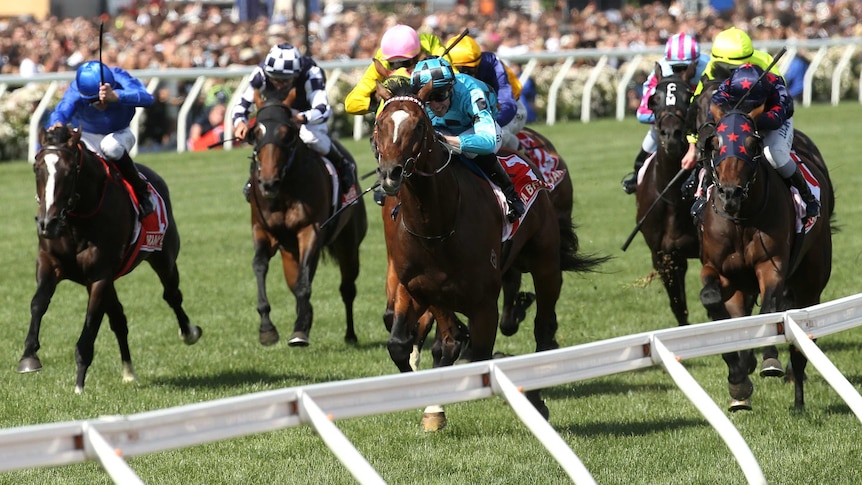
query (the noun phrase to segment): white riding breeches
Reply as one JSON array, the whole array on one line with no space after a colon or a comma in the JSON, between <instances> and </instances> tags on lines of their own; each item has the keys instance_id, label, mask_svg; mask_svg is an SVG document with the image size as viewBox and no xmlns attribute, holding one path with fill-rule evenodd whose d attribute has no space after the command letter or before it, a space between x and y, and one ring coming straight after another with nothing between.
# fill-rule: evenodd
<instances>
[{"instance_id":1,"label":"white riding breeches","mask_svg":"<svg viewBox=\"0 0 862 485\"><path fill-rule=\"evenodd\" d=\"M656 152L658 147L657 132L654 124L647 133L644 138L642 142L642 150L648 153L652 154Z\"/></svg>"},{"instance_id":2,"label":"white riding breeches","mask_svg":"<svg viewBox=\"0 0 862 485\"><path fill-rule=\"evenodd\" d=\"M318 124L304 124L300 126L299 136L302 141L313 150L323 155L327 155L330 151L332 143L328 131L328 127L326 123L320 123Z\"/></svg>"},{"instance_id":3,"label":"white riding breeches","mask_svg":"<svg viewBox=\"0 0 862 485\"><path fill-rule=\"evenodd\" d=\"M782 177L787 178L793 175L796 170L796 165L790 158L790 152L792 147L794 132L792 119L788 119L780 128L767 132L763 140L763 153L770 165L777 170Z\"/></svg>"},{"instance_id":4,"label":"white riding breeches","mask_svg":"<svg viewBox=\"0 0 862 485\"><path fill-rule=\"evenodd\" d=\"M517 150L519 147L519 142L517 135L524 127L526 123L527 113L526 107L520 99L517 102L517 110L515 115L511 121L506 125L502 127L502 145L512 150Z\"/></svg>"},{"instance_id":5,"label":"white riding breeches","mask_svg":"<svg viewBox=\"0 0 862 485\"><path fill-rule=\"evenodd\" d=\"M118 160L126 153L130 152L137 140L129 127L106 135L86 132L82 133L81 138L89 149L103 157L112 160Z\"/></svg>"}]
</instances>

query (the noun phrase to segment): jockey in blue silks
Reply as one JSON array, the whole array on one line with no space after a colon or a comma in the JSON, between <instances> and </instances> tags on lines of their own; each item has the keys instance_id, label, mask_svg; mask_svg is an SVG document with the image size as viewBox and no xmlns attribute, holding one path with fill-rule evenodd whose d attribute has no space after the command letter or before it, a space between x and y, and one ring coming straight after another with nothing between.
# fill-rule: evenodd
<instances>
[{"instance_id":1,"label":"jockey in blue silks","mask_svg":"<svg viewBox=\"0 0 862 485\"><path fill-rule=\"evenodd\" d=\"M83 63L78 69L75 78L48 119L47 128L71 124L82 129L81 138L89 149L103 157L113 161L123 176L131 185L139 202L141 219L154 210L150 199L148 185L140 176L129 154L137 140L129 127L137 107L150 107L155 100L141 82L119 67L110 68L99 61L94 60Z\"/></svg>"},{"instance_id":2,"label":"jockey in blue silks","mask_svg":"<svg viewBox=\"0 0 862 485\"><path fill-rule=\"evenodd\" d=\"M448 144L459 150L467 157L472 159L494 184L500 187L507 200L509 207L507 217L512 223L523 215L525 207L515 191L514 185L497 158L496 153L502 142L501 128L496 119L496 97L486 84L462 73L455 73L451 65L444 58L429 58L418 63L412 72L411 83L417 91L428 83L433 83L433 88L427 98L425 107L435 129L442 134Z\"/></svg>"}]
</instances>

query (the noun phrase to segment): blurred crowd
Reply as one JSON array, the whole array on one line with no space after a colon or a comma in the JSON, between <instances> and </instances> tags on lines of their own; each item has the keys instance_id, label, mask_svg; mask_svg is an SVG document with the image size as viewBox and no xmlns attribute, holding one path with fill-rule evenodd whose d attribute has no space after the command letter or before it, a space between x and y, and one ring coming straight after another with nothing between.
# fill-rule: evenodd
<instances>
[{"instance_id":1,"label":"blurred crowd","mask_svg":"<svg viewBox=\"0 0 862 485\"><path fill-rule=\"evenodd\" d=\"M0 73L22 73L66 71L98 55L100 22L105 22L103 61L126 69L208 67L236 64L253 65L263 58L271 45L284 40L303 47L308 36L313 58L320 60L371 58L385 29L396 23L404 23L446 39L469 27L482 47L504 56L537 51L552 51L587 47L630 48L661 46L667 37L682 30L691 33L706 43L718 32L732 25L747 31L753 39L810 38L862 36L862 2L855 0L806 1L768 0L739 1L734 8L719 12L708 7L698 11L685 11L686 1L657 2L637 7L628 5L618 10L600 10L592 3L581 9L565 10L563 1L554 9L529 13L504 9L489 13L457 4L451 10L428 14L418 7L401 5L396 13L373 9L368 2L347 10L340 2L327 2L311 16L306 37L304 24L277 11L253 21L236 22L230 10L211 4L157 0L144 0L112 17L49 19L15 18L0 20Z\"/></svg>"},{"instance_id":2,"label":"blurred crowd","mask_svg":"<svg viewBox=\"0 0 862 485\"><path fill-rule=\"evenodd\" d=\"M708 43L716 33L732 25L748 31L753 40L794 38L862 37L862 2L855 0L760 0L740 1L724 12L707 7L687 11L686 5L707 3L675 0L601 11L593 2L580 9L568 9L566 0L547 10L480 10L489 2L469 2L473 7L456 4L448 11L428 13L416 5L400 4L385 10L375 8L368 2L348 9L339 1L321 0L311 15L306 33L305 23L294 18L290 10L279 9L285 2L269 2L256 20L240 21L235 9L202 3L158 0L138 0L114 15L91 18L0 18L0 73L28 75L43 72L71 71L86 60L99 57L99 23L104 23L102 61L128 70L253 65L261 61L272 44L287 41L302 47L309 43L311 55L318 60L370 58L377 48L383 31L397 23L407 23L419 31L435 33L444 41L468 28L484 50L495 51L503 57L539 51L554 51L581 48L638 48L662 46L668 37L683 30ZM164 104L180 102L182 92L157 92Z\"/></svg>"}]
</instances>

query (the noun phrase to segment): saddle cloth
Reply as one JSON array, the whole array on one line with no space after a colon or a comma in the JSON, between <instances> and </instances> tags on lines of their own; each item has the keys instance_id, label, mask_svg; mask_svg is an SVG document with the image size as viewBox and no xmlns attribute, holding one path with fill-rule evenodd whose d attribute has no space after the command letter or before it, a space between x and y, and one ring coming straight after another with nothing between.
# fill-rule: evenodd
<instances>
[{"instance_id":1,"label":"saddle cloth","mask_svg":"<svg viewBox=\"0 0 862 485\"><path fill-rule=\"evenodd\" d=\"M487 179L494 192L501 210L501 216L504 220L502 238L503 242L510 239L516 232L520 225L522 219L526 216L541 190L553 190L555 186L555 181L559 181L565 174L565 170L552 170L544 181L539 179L531 169L529 164L515 154L502 157L498 157L506 172L511 177L517 193L525 207L524 215L513 223L509 223L506 217L508 205L501 189Z\"/></svg>"},{"instance_id":2,"label":"saddle cloth","mask_svg":"<svg viewBox=\"0 0 862 485\"><path fill-rule=\"evenodd\" d=\"M520 131L517 135L518 140L526 155L536 164L546 181L555 186L565 175L565 170L558 170L560 162L560 156L548 150L537 140L524 131Z\"/></svg>"}]
</instances>

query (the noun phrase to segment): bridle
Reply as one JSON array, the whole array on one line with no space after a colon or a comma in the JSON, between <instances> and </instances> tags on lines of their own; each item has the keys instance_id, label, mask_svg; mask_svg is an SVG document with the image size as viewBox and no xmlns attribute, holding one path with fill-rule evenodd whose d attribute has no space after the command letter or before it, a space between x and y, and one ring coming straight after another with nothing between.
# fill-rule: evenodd
<instances>
[{"instance_id":1,"label":"bridle","mask_svg":"<svg viewBox=\"0 0 862 485\"><path fill-rule=\"evenodd\" d=\"M74 209L80 199L80 195L77 191L81 168L83 163L83 150L79 143L76 150L64 145L49 145L42 147L36 157L43 159L46 153L65 153L74 161L70 171L71 179L71 189L65 205L61 208L57 218L62 222L65 222L68 215L76 216ZM37 203L40 202L38 194L36 195ZM34 163L34 171L38 169Z\"/></svg>"},{"instance_id":2,"label":"bridle","mask_svg":"<svg viewBox=\"0 0 862 485\"><path fill-rule=\"evenodd\" d=\"M406 180L415 175L422 177L432 177L439 174L449 167L453 158L453 150L439 134L435 134L434 143L439 143L446 151L448 155L446 160L442 165L430 172L423 171L416 168L420 157L434 153L434 145L428 143L428 135L424 136L422 147L417 155L408 157L403 163L402 176ZM443 241L454 235L457 227L459 211L457 211L451 229L448 233L429 236L420 234L407 226L404 216L400 220L400 225L409 234L420 239L432 241ZM431 126L431 121L425 109L424 103L416 97L405 95L398 95L390 98L385 101L381 110L381 115L389 104L399 101L408 101L416 104L429 127ZM459 184L455 184L458 189L458 195L457 206L460 207L462 198ZM380 163L380 154L378 153L376 162Z\"/></svg>"},{"instance_id":3,"label":"bridle","mask_svg":"<svg viewBox=\"0 0 862 485\"><path fill-rule=\"evenodd\" d=\"M287 162L280 168L278 173L279 179L283 179L292 166L297 157L297 152L299 144L298 136L298 130L292 128L290 117L290 107L282 104L266 104L258 110L257 119L258 126L261 126L264 132L262 137L256 141L251 157L252 164L259 176L261 168L258 153L261 147L268 144L272 144L281 149L287 152ZM278 136L277 130L269 130L263 121L275 121L291 127L292 136L286 138ZM287 114L288 116L282 120L282 116L262 118L262 113L271 108L280 108L282 114Z\"/></svg>"}]
</instances>

